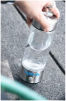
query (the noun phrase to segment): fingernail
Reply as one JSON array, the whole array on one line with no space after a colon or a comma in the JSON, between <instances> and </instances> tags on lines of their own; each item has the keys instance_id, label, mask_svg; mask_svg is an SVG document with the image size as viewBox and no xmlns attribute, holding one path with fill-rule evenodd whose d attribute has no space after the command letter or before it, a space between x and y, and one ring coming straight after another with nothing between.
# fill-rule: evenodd
<instances>
[{"instance_id":1,"label":"fingernail","mask_svg":"<svg viewBox=\"0 0 66 101\"><path fill-rule=\"evenodd\" d=\"M50 31L50 27L47 28L43 30L46 32L49 32Z\"/></svg>"},{"instance_id":2,"label":"fingernail","mask_svg":"<svg viewBox=\"0 0 66 101\"><path fill-rule=\"evenodd\" d=\"M31 25L27 24L30 29Z\"/></svg>"}]
</instances>

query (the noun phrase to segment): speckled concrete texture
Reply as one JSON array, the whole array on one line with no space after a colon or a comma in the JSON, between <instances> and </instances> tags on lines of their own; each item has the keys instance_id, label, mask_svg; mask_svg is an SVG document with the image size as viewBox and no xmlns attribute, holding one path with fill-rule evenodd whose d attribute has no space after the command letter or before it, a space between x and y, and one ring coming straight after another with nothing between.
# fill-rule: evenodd
<instances>
[{"instance_id":1,"label":"speckled concrete texture","mask_svg":"<svg viewBox=\"0 0 66 101\"><path fill-rule=\"evenodd\" d=\"M16 80L25 85L34 90L38 93L50 100L64 100L65 98L65 79L64 75L60 69L59 69L57 65L51 57L49 54L49 56L47 64L45 68L43 76L41 82L40 82L37 84L30 84L25 82L21 79L19 75L21 67L21 63L23 56L29 33L29 29L28 27L23 20L16 10L13 5L2 5L1 8L1 73L6 76L7 76L12 79ZM55 36L51 47L51 51L57 59L61 65L65 68L64 62L65 60L64 56L65 56L65 24L65 6L64 2L59 1L58 0L57 5L60 11L61 16L57 27ZM12 99L13 100L19 98L15 95L13 95L9 93L7 93L8 98Z\"/></svg>"},{"instance_id":2,"label":"speckled concrete texture","mask_svg":"<svg viewBox=\"0 0 66 101\"><path fill-rule=\"evenodd\" d=\"M58 9L59 7L60 14L60 18L57 26L56 31L54 38L54 40L52 44L51 50L54 55L57 59L60 64L61 64L64 69L65 69L65 3L61 1L57 1L57 4L56 2Z\"/></svg>"}]
</instances>

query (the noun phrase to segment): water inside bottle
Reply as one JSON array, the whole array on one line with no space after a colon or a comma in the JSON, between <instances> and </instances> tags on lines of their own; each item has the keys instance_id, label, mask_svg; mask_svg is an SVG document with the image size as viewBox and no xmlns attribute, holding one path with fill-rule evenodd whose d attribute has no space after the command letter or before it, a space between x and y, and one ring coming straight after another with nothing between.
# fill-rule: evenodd
<instances>
[{"instance_id":1,"label":"water inside bottle","mask_svg":"<svg viewBox=\"0 0 66 101\"><path fill-rule=\"evenodd\" d=\"M32 46L28 45L29 46L25 48L27 49L25 50L23 59L22 64L25 68L32 71L36 71L43 70L45 67L47 60L49 52L49 47L46 47L48 48L43 50L43 49L40 51L36 51L38 50L34 49L34 46L32 49ZM48 46L49 46L49 45L48 44Z\"/></svg>"},{"instance_id":2,"label":"water inside bottle","mask_svg":"<svg viewBox=\"0 0 66 101\"><path fill-rule=\"evenodd\" d=\"M23 62L22 60L22 65L27 69L32 71L36 71L43 70L45 67L47 60L49 52L49 48L51 44L53 36L51 33L51 32L48 34L45 33L45 35L43 31L41 32L38 30L34 31L33 30L29 37L28 42L28 48L27 46L24 53Z\"/></svg>"}]
</instances>

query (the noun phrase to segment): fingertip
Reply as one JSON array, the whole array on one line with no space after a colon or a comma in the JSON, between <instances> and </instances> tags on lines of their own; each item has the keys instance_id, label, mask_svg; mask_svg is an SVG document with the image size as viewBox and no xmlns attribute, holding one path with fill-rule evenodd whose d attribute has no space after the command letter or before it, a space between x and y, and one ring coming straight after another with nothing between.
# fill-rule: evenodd
<instances>
[{"instance_id":1,"label":"fingertip","mask_svg":"<svg viewBox=\"0 0 66 101\"><path fill-rule=\"evenodd\" d=\"M28 26L31 26L32 22L32 19L31 19L27 17L27 22Z\"/></svg>"},{"instance_id":2,"label":"fingertip","mask_svg":"<svg viewBox=\"0 0 66 101\"><path fill-rule=\"evenodd\" d=\"M45 28L47 29L42 29L46 32L49 32L50 31L50 27Z\"/></svg>"},{"instance_id":3,"label":"fingertip","mask_svg":"<svg viewBox=\"0 0 66 101\"><path fill-rule=\"evenodd\" d=\"M58 20L60 17L60 13L57 7L56 6L51 9L50 10L57 18Z\"/></svg>"},{"instance_id":4,"label":"fingertip","mask_svg":"<svg viewBox=\"0 0 66 101\"><path fill-rule=\"evenodd\" d=\"M60 13L58 9L58 20L60 17Z\"/></svg>"}]
</instances>

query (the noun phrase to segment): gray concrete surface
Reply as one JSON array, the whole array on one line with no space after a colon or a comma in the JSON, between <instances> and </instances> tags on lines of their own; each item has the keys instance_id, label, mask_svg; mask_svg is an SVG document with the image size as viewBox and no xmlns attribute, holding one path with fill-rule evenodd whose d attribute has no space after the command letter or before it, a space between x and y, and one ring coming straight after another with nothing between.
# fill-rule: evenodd
<instances>
[{"instance_id":1,"label":"gray concrete surface","mask_svg":"<svg viewBox=\"0 0 66 101\"><path fill-rule=\"evenodd\" d=\"M56 2L58 9L59 7L60 14L60 18L57 26L56 31L54 38L54 40L52 44L51 50L54 55L57 59L58 61L65 70L65 3L61 1L59 2L58 0L57 3Z\"/></svg>"},{"instance_id":2,"label":"gray concrete surface","mask_svg":"<svg viewBox=\"0 0 66 101\"><path fill-rule=\"evenodd\" d=\"M23 55L26 44L27 39L28 35L27 36L28 32L28 28L29 29L22 19L18 13L12 5L2 5L1 10L1 22L2 20L1 25L1 70L2 74L6 76L12 78L10 79L14 79L14 77L18 78L17 77L19 74L20 69L20 65ZM11 94L7 93L7 96L11 99L15 99L17 98L14 94L14 96Z\"/></svg>"},{"instance_id":3,"label":"gray concrete surface","mask_svg":"<svg viewBox=\"0 0 66 101\"><path fill-rule=\"evenodd\" d=\"M49 56L48 62L44 71L44 74L42 79L40 83L36 84L30 84L23 81L19 76L21 66L21 62L24 52L27 40L29 33L29 29L28 27L22 19L21 17L16 10L12 5L2 5L1 8L1 73L6 76L10 77L12 79L16 80L34 90L40 94L46 97L47 99L52 100L64 100L65 96L65 79L64 75L60 69L58 67L51 57ZM64 40L65 36L64 27L65 29L64 20L65 22L64 13L64 3L62 2L58 2L57 5L61 12L61 17L59 21L55 36L51 50L52 52L64 68L64 60L65 52L64 50L65 46ZM13 95L9 93L7 93L7 96L11 99L15 99L18 97L15 95Z\"/></svg>"}]
</instances>

